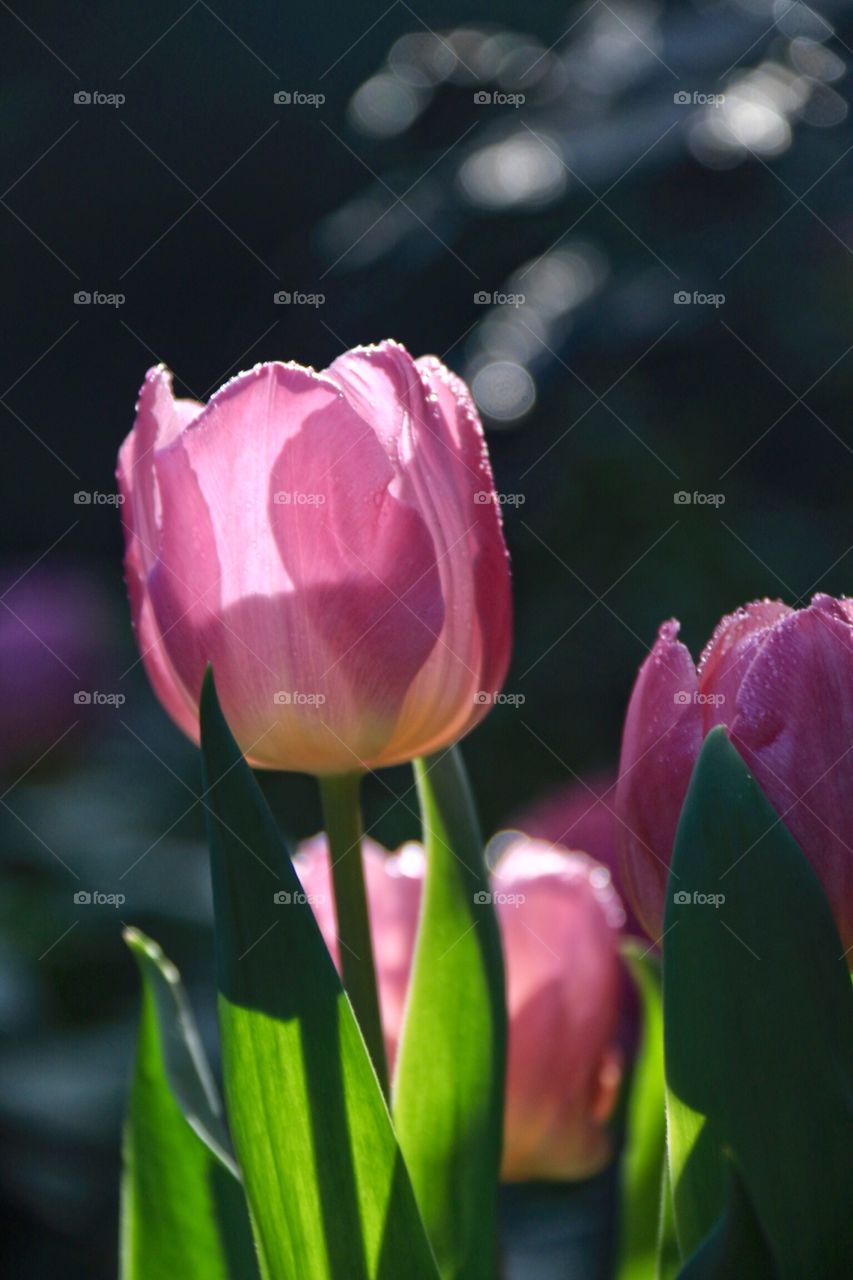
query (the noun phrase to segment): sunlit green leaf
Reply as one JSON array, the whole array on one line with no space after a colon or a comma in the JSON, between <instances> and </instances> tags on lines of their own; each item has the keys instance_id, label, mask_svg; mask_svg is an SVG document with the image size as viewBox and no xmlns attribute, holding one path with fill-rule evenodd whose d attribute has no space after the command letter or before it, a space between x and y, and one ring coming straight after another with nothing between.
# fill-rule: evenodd
<instances>
[{"instance_id":1,"label":"sunlit green leaf","mask_svg":"<svg viewBox=\"0 0 853 1280\"><path fill-rule=\"evenodd\" d=\"M428 865L405 1024L394 1087L394 1118L419 1204L445 1280L493 1280L496 1273L496 1210L502 1134L506 1023L503 970L497 920L491 900L482 839L459 751L454 749L415 763Z\"/></svg>"},{"instance_id":2,"label":"sunlit green leaf","mask_svg":"<svg viewBox=\"0 0 853 1280\"><path fill-rule=\"evenodd\" d=\"M209 673L201 703L202 737L215 910L219 1008L228 1114L260 1250L270 1280L434 1280L438 1274L381 1091L347 998L268 807L223 718Z\"/></svg>"},{"instance_id":3,"label":"sunlit green leaf","mask_svg":"<svg viewBox=\"0 0 853 1280\"><path fill-rule=\"evenodd\" d=\"M622 946L622 952L640 995L642 1010L642 1032L630 1079L630 1090L625 1117L625 1142L622 1154L618 1280L650 1280L654 1277L658 1253L661 1188L666 1146L666 1122L660 965L648 946L644 947L634 939L627 939Z\"/></svg>"},{"instance_id":4,"label":"sunlit green leaf","mask_svg":"<svg viewBox=\"0 0 853 1280\"><path fill-rule=\"evenodd\" d=\"M121 1273L124 1280L257 1280L258 1274L244 1196L228 1146L221 1108L190 1009L174 966L167 960L158 946L136 929L128 929L125 936L142 976L142 1010L128 1116L124 1135L121 1240Z\"/></svg>"}]
</instances>

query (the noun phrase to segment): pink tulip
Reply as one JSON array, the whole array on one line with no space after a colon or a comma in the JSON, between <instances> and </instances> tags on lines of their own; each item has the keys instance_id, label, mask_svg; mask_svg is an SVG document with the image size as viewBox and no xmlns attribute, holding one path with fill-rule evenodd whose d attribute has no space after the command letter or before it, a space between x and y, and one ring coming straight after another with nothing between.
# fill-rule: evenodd
<instances>
[{"instance_id":1,"label":"pink tulip","mask_svg":"<svg viewBox=\"0 0 853 1280\"><path fill-rule=\"evenodd\" d=\"M493 876L493 889L505 954L509 1024L508 1066L502 1175L505 1181L586 1178L603 1167L612 1155L607 1126L621 1078L621 1056L616 1044L620 982L617 935L624 916L607 871L588 857L518 835L507 848ZM386 1046L392 1070L400 1038L424 872L424 852L418 844L408 844L392 856L368 840L365 850L366 881ZM325 837L319 836L302 846L296 861L298 873L334 960L340 965Z\"/></svg>"},{"instance_id":2,"label":"pink tulip","mask_svg":"<svg viewBox=\"0 0 853 1280\"><path fill-rule=\"evenodd\" d=\"M845 949L853 943L853 602L816 594L808 608L795 610L777 601L756 601L722 619L696 667L686 647L677 640L679 623L664 622L652 650L639 671L625 722L616 808L623 822L620 834L624 887L650 938L661 937L665 890L675 831L691 772L705 733L722 723L758 782L812 864L830 900Z\"/></svg>"},{"instance_id":3,"label":"pink tulip","mask_svg":"<svg viewBox=\"0 0 853 1280\"><path fill-rule=\"evenodd\" d=\"M626 915L625 933L642 934L642 929L624 897L621 885L621 869L618 847L619 820L614 808L618 774L608 769L576 779L541 796L513 818L511 825L536 838L574 850L582 850L610 871L614 887L622 900Z\"/></svg>"},{"instance_id":4,"label":"pink tulip","mask_svg":"<svg viewBox=\"0 0 853 1280\"><path fill-rule=\"evenodd\" d=\"M432 356L414 361L397 342L348 351L322 373L291 363L268 362L232 379L204 405L172 396L170 373L161 366L150 371L141 390L134 427L120 451L118 472L126 541L126 573L137 637L154 690L179 727L198 740L197 706L204 669L212 662L222 709L243 752L255 765L327 774L388 765L433 751L461 737L481 719L505 676L512 637L508 562L482 428L466 386Z\"/></svg>"}]
</instances>

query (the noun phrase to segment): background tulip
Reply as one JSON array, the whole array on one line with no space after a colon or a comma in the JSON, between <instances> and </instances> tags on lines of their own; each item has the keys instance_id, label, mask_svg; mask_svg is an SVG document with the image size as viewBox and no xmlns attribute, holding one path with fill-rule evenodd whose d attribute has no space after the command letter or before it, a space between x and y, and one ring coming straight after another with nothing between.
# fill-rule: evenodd
<instances>
[{"instance_id":1,"label":"background tulip","mask_svg":"<svg viewBox=\"0 0 853 1280\"><path fill-rule=\"evenodd\" d=\"M618 775L616 771L607 769L584 776L552 790L535 800L513 818L511 825L531 836L570 849L582 850L608 869L625 911L625 933L642 934L642 929L627 900L621 885L622 874L618 836L619 820L615 810Z\"/></svg>"},{"instance_id":2,"label":"background tulip","mask_svg":"<svg viewBox=\"0 0 853 1280\"><path fill-rule=\"evenodd\" d=\"M624 914L606 869L587 857L520 836L511 840L493 873L493 891L504 947L510 1027L502 1177L507 1181L588 1177L606 1164L612 1152L606 1126L621 1079L621 1055L616 1046L620 980L617 940ZM410 843L392 856L368 840L365 847L366 881L387 1052L392 1066L402 1030L408 974L413 953L424 868L423 849ZM325 839L321 835L303 845L295 863L333 958L340 964Z\"/></svg>"},{"instance_id":3,"label":"background tulip","mask_svg":"<svg viewBox=\"0 0 853 1280\"><path fill-rule=\"evenodd\" d=\"M845 949L853 943L853 602L816 594L808 608L795 610L778 601L755 601L720 621L697 666L678 637L678 622L663 623L654 647L642 665L632 694L625 723L616 808L623 823L620 832L624 887L649 936L660 937L667 876L676 826L695 759L705 733L722 723L776 810L810 860L828 895Z\"/></svg>"},{"instance_id":4,"label":"background tulip","mask_svg":"<svg viewBox=\"0 0 853 1280\"><path fill-rule=\"evenodd\" d=\"M242 750L255 765L330 774L390 764L436 750L462 736L484 715L507 670L511 630L508 562L482 429L466 386L433 357L415 360L396 342L350 350L324 372L273 361L233 378L204 405L172 397L170 373L161 366L149 371L140 395L135 424L120 451L118 473L126 540L126 573L137 636L151 681L166 709L184 731L197 740L197 704L205 666L212 662L222 708Z\"/></svg>"}]
</instances>

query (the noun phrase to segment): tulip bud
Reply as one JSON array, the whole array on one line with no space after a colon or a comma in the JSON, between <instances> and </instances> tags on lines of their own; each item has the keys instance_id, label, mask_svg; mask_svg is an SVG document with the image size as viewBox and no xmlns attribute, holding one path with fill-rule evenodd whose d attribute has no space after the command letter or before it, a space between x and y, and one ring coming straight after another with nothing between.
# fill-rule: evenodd
<instances>
[{"instance_id":1,"label":"tulip bud","mask_svg":"<svg viewBox=\"0 0 853 1280\"><path fill-rule=\"evenodd\" d=\"M665 622L634 686L625 721L616 808L621 820L620 839L625 890L650 937L660 938L668 872L677 822L702 739L713 727L722 724L768 798L811 863L827 894L845 949L853 945L853 601L816 594L808 608L795 610L777 601L755 601L720 621L697 666L678 637L676 621Z\"/></svg>"},{"instance_id":2,"label":"tulip bud","mask_svg":"<svg viewBox=\"0 0 853 1280\"><path fill-rule=\"evenodd\" d=\"M266 363L232 379L204 405L172 396L171 375L161 366L150 371L141 390L135 423L118 456L128 586L138 642L155 691L180 728L198 740L197 705L205 666L212 663L222 709L243 752L257 766L331 774L389 765L437 750L466 734L485 714L507 671L511 628L508 562L482 429L466 386L433 357L414 361L399 343L386 342L346 353L322 373L290 363Z\"/></svg>"},{"instance_id":3,"label":"tulip bud","mask_svg":"<svg viewBox=\"0 0 853 1280\"><path fill-rule=\"evenodd\" d=\"M621 1056L616 1045L620 984L618 933L624 917L607 870L582 853L573 853L519 835L511 840L493 873L492 892L502 937L506 965L509 1036L502 1178L506 1181L584 1179L604 1166L612 1154L606 1125L621 1080ZM369 840L365 844L366 883L386 1046L392 1069L402 1031L406 991L414 947L425 862L422 846L410 843L391 856ZM340 965L325 837L319 836L301 847L295 866L332 955Z\"/></svg>"}]
</instances>

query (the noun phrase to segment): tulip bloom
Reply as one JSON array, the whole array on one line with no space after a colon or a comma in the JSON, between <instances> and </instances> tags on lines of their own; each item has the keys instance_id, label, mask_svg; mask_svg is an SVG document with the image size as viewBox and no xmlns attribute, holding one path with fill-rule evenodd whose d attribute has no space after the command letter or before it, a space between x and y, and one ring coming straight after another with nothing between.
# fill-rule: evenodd
<instances>
[{"instance_id":1,"label":"tulip bloom","mask_svg":"<svg viewBox=\"0 0 853 1280\"><path fill-rule=\"evenodd\" d=\"M392 764L439 749L465 735L485 714L507 671L511 629L508 561L482 428L466 386L432 356L414 361L399 343L385 342L347 352L322 373L291 363L268 362L233 378L204 405L172 396L170 373L161 366L149 371L141 391L133 429L120 450L118 472L126 545L126 574L137 638L153 688L179 727L198 741L198 701L204 670L211 662L223 711L244 754L257 766L332 774Z\"/></svg>"},{"instance_id":2,"label":"tulip bloom","mask_svg":"<svg viewBox=\"0 0 853 1280\"><path fill-rule=\"evenodd\" d=\"M619 820L615 810L615 800L618 775L615 771L605 770L570 782L537 799L513 819L511 825L536 838L574 850L582 850L610 871L614 887L622 900L626 915L625 933L641 935L643 931L626 900L621 884L621 867L618 836Z\"/></svg>"},{"instance_id":3,"label":"tulip bloom","mask_svg":"<svg viewBox=\"0 0 853 1280\"><path fill-rule=\"evenodd\" d=\"M621 1080L621 1055L616 1043L620 986L618 939L623 913L607 871L587 857L518 835L498 862L492 885L505 954L509 1027L507 1082L502 1177L507 1181L585 1178L602 1169L612 1154L606 1125ZM365 842L366 882L387 1055L392 1068L402 1031L408 977L413 955L425 861L421 846L412 842L390 857L374 842ZM340 966L325 839L320 835L301 847L295 866L334 960Z\"/></svg>"},{"instance_id":4,"label":"tulip bloom","mask_svg":"<svg viewBox=\"0 0 853 1280\"><path fill-rule=\"evenodd\" d=\"M660 937L667 879L676 827L694 763L704 737L715 725L726 725L732 742L809 860L828 895L845 949L853 943L853 601L816 594L808 608L795 610L777 601L756 601L722 619L696 667L686 647L677 638L679 626L675 620L663 623L654 647L640 669L625 721L616 808L625 826L620 829L624 887L651 938Z\"/></svg>"}]
</instances>

